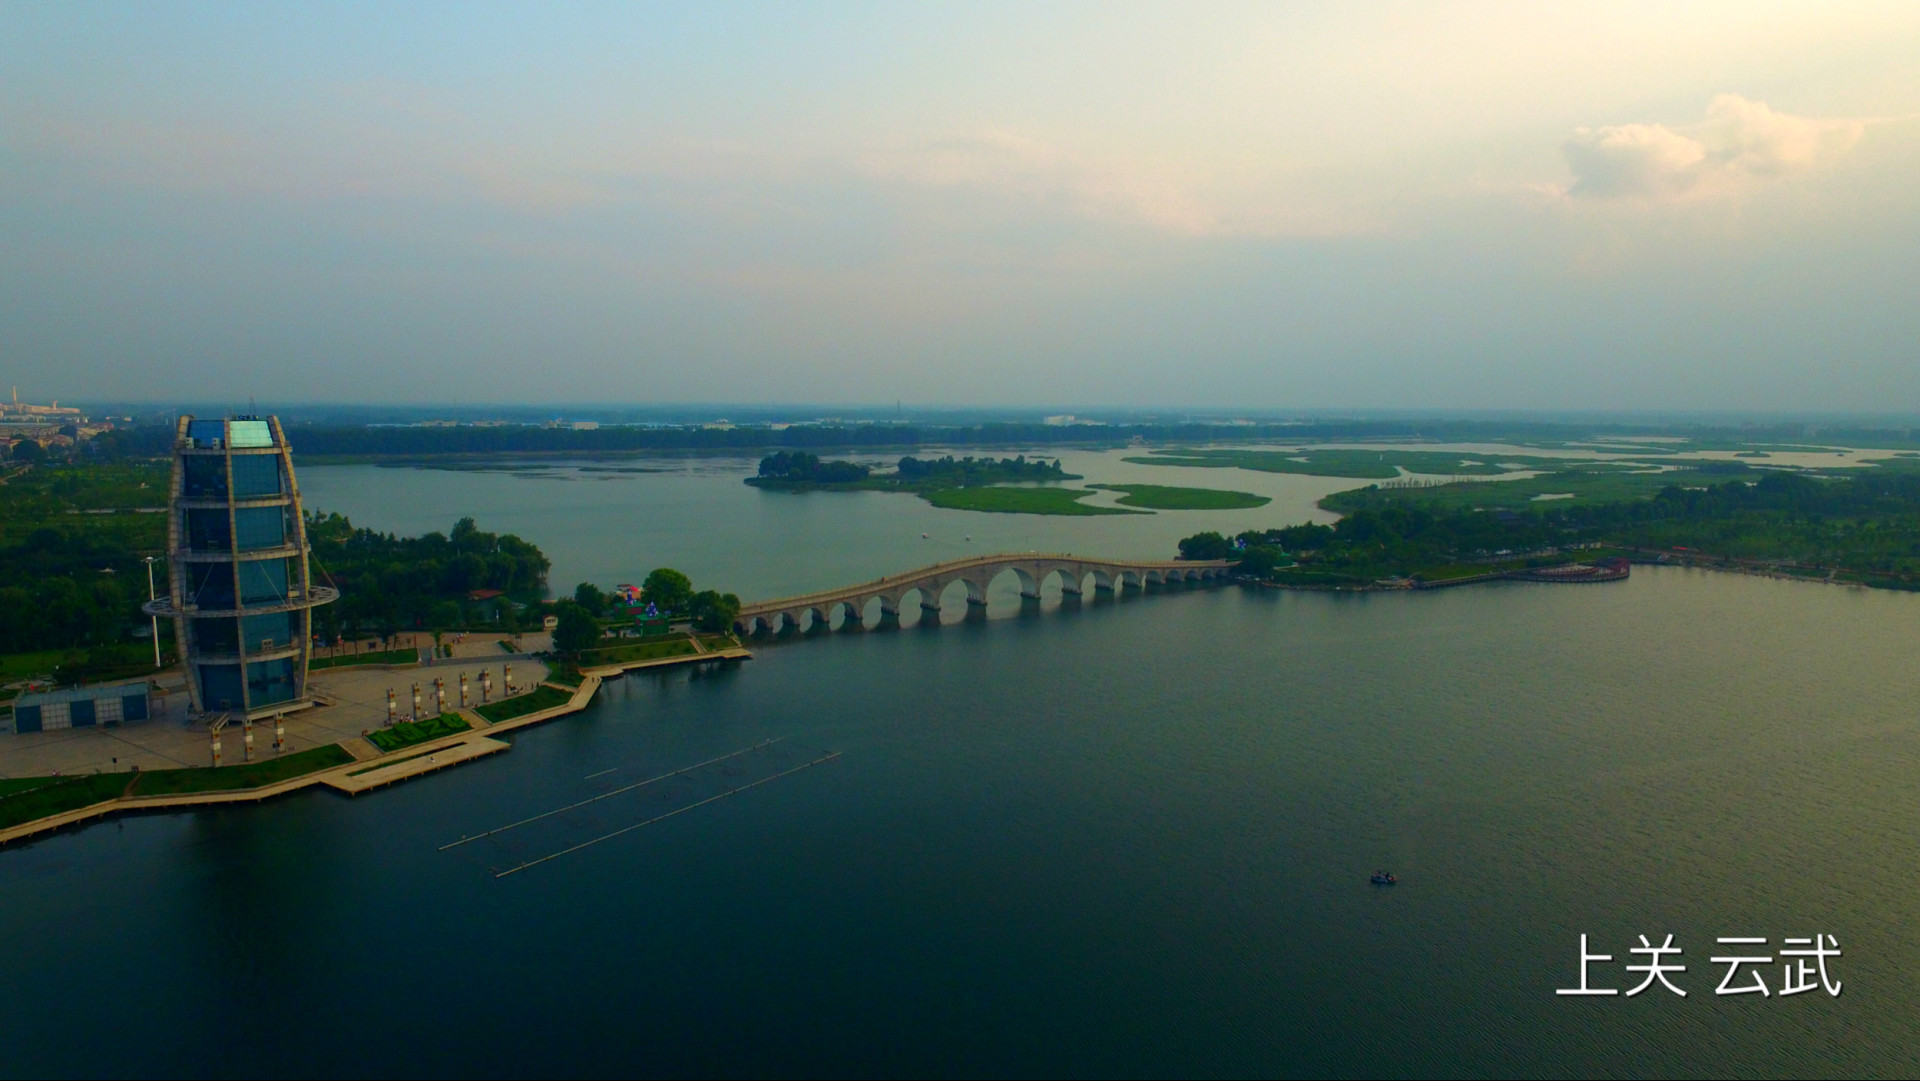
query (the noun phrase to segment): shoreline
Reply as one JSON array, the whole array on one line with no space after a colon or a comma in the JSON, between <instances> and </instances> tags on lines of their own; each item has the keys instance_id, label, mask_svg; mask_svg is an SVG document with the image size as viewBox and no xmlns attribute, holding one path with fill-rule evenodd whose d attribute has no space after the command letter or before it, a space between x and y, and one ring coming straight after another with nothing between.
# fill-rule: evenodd
<instances>
[{"instance_id":1,"label":"shoreline","mask_svg":"<svg viewBox=\"0 0 1920 1081\"><path fill-rule=\"evenodd\" d=\"M256 803L322 785L351 796L510 749L512 745L496 736L580 712L590 704L603 682L637 671L680 665L749 660L754 655L742 644L725 649L581 668L581 683L573 687L549 678L536 685L568 692L568 701L499 722L489 722L472 709L456 711L471 726L468 730L381 754L362 736L336 742L353 757L346 763L254 788L151 796L125 795L0 829L0 847L117 814L159 812L223 804ZM1237 583L1261 589L1339 593L1420 592L1501 581L1530 581L1545 584L1598 584L1623 581L1630 577L1632 564L1728 572L1776 580L1867 588L1889 588L1838 576L1837 568L1822 576L1783 573L1774 565L1745 565L1735 560L1631 550L1617 573L1553 574L1570 567L1593 566L1578 562L1547 567L1518 568L1434 582L1378 582L1367 584L1312 584L1241 578Z\"/></svg>"},{"instance_id":2,"label":"shoreline","mask_svg":"<svg viewBox=\"0 0 1920 1081\"><path fill-rule=\"evenodd\" d=\"M19 841L119 814L162 812L212 805L255 803L323 785L349 797L510 749L512 745L496 736L584 711L606 678L617 678L629 671L678 665L752 659L751 652L739 646L728 649L596 667L582 673L580 685L571 687L548 678L536 685L568 692L569 701L498 722L490 722L471 708L454 711L471 726L468 730L381 754L362 736L337 742L352 758L347 762L256 788L151 796L122 796L0 829L0 850Z\"/></svg>"}]
</instances>

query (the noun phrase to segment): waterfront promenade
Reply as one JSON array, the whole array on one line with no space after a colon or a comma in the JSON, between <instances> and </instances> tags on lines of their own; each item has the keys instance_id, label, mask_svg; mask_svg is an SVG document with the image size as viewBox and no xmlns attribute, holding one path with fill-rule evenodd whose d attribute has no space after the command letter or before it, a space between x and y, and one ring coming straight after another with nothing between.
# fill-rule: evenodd
<instances>
[{"instance_id":1,"label":"waterfront promenade","mask_svg":"<svg viewBox=\"0 0 1920 1081\"><path fill-rule=\"evenodd\" d=\"M448 708L469 725L468 730L383 753L360 733L381 727L385 717L385 689L391 685L410 713L412 684L422 683L424 708L432 711L431 681L437 674L449 680L450 694L463 667L448 660L435 667L359 666L316 673L314 685L324 705L288 717L287 753L334 744L344 749L352 760L326 769L255 788L150 796L128 795L0 829L0 845L117 813L172 810L233 803L253 803L320 785L352 795L502 751L512 746L498 736L585 709L604 678L641 669L751 658L748 651L738 646L593 668L582 674L578 687L547 680L549 671L539 658L502 656L532 680L515 695L494 700L505 703L547 687L567 694L565 701L501 721L489 721L474 708ZM99 765L61 768L68 777L107 769L107 750L119 751L114 770L133 782L132 765L157 770L206 763L210 739L202 726L163 721L118 729L86 729L44 734L63 738L60 747L38 753L34 762L52 752L62 760L100 757ZM242 763L242 732L232 726L222 735L229 765ZM252 761L270 761L272 725L255 725L260 741ZM6 764L16 767L29 761L21 755L36 748L15 747ZM489 670L502 671L498 661Z\"/></svg>"},{"instance_id":2,"label":"waterfront promenade","mask_svg":"<svg viewBox=\"0 0 1920 1081\"><path fill-rule=\"evenodd\" d=\"M705 644L695 634L691 653L582 667L577 683L556 676L541 657L499 654L450 658L430 665L352 666L316 671L311 685L319 706L287 716L282 752L272 751L273 724L256 725L253 753L245 755L242 730L231 725L223 735L227 766L272 761L280 754L337 746L352 760L258 787L145 796L137 794L136 771L205 766L212 748L204 726L168 712L145 725L31 734L0 750L0 773L16 777L54 774L72 777L103 773L127 777L126 791L117 797L0 829L0 845L119 812L173 810L232 803L251 803L318 786L353 795L506 750L503 734L585 709L604 679L653 668L750 659L752 654L739 644ZM1225 561L1113 561L1050 553L1014 553L948 561L849 587L743 606L737 626L776 629L783 622L797 629L808 614L817 626L828 626L834 610L845 605L849 621L859 622L863 606L878 598L883 613L896 613L906 598L915 594L923 611L938 612L946 589L963 583L969 605L984 605L988 586L1003 573L1015 574L1023 597L1037 599L1048 578L1059 575L1062 592L1110 591L1224 578L1232 565ZM384 753L365 737L387 721L387 691L392 689L400 716L439 714L433 679L445 679L447 712L466 722L468 729ZM564 694L563 700L494 722L456 697L462 674L477 694L479 670L497 671L504 685L508 663L519 666L517 695L494 699L502 704L531 693Z\"/></svg>"}]
</instances>

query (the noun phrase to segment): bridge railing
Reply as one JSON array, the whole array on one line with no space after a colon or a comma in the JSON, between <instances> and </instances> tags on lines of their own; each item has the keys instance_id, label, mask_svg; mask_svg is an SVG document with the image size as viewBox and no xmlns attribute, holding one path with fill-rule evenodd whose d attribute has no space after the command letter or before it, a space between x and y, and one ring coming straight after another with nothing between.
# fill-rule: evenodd
<instances>
[{"instance_id":1,"label":"bridge railing","mask_svg":"<svg viewBox=\"0 0 1920 1081\"><path fill-rule=\"evenodd\" d=\"M1224 568L1233 564L1225 560L1185 561L1177 560L1117 560L1079 556L1068 553L1031 552L990 554L945 561L913 570L850 586L741 605L741 617L843 600L855 595L882 592L890 588L907 588L912 583L930 577L975 567L996 565L1013 566L1028 562L1070 562L1105 568L1126 569Z\"/></svg>"}]
</instances>

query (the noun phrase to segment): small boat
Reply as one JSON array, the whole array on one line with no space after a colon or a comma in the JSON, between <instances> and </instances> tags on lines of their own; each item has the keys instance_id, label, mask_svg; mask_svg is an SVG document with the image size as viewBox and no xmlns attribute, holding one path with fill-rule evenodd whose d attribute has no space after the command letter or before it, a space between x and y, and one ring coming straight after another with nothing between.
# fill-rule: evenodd
<instances>
[{"instance_id":1,"label":"small boat","mask_svg":"<svg viewBox=\"0 0 1920 1081\"><path fill-rule=\"evenodd\" d=\"M1397 877L1393 874L1387 871L1382 870L1374 872L1370 879L1371 883L1377 886L1389 886L1397 883Z\"/></svg>"},{"instance_id":2,"label":"small boat","mask_svg":"<svg viewBox=\"0 0 1920 1081\"><path fill-rule=\"evenodd\" d=\"M923 531L922 535L922 539L928 539L928 534L924 532Z\"/></svg>"}]
</instances>

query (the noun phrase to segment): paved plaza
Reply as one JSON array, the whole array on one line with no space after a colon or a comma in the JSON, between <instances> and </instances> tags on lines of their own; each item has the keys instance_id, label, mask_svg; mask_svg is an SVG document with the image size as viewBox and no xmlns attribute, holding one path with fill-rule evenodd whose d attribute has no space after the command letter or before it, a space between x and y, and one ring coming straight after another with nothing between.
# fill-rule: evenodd
<instances>
[{"instance_id":1,"label":"paved plaza","mask_svg":"<svg viewBox=\"0 0 1920 1081\"><path fill-rule=\"evenodd\" d=\"M491 674L494 702L504 695L508 665L518 693L525 693L545 678L547 669L536 656L505 654L495 640L470 640L454 647L455 656L429 665L400 668L361 666L318 670L309 675L308 689L324 704L289 714L284 718L286 753L351 739L386 723L388 689L393 691L400 717L412 714L412 686L419 683L423 714L434 713L434 679L445 679L447 710L459 709L459 678L463 672L469 680L469 706L480 704L482 670ZM184 678L177 670L160 676L161 693L154 696L153 717L110 727L93 727L20 734L0 730L0 778L39 776L205 766L211 763L210 739L204 724L190 720ZM222 735L222 765L245 762L243 728L231 723ZM271 721L255 724L253 761L273 757L273 725ZM525 635L521 644L545 649L544 636Z\"/></svg>"}]
</instances>

